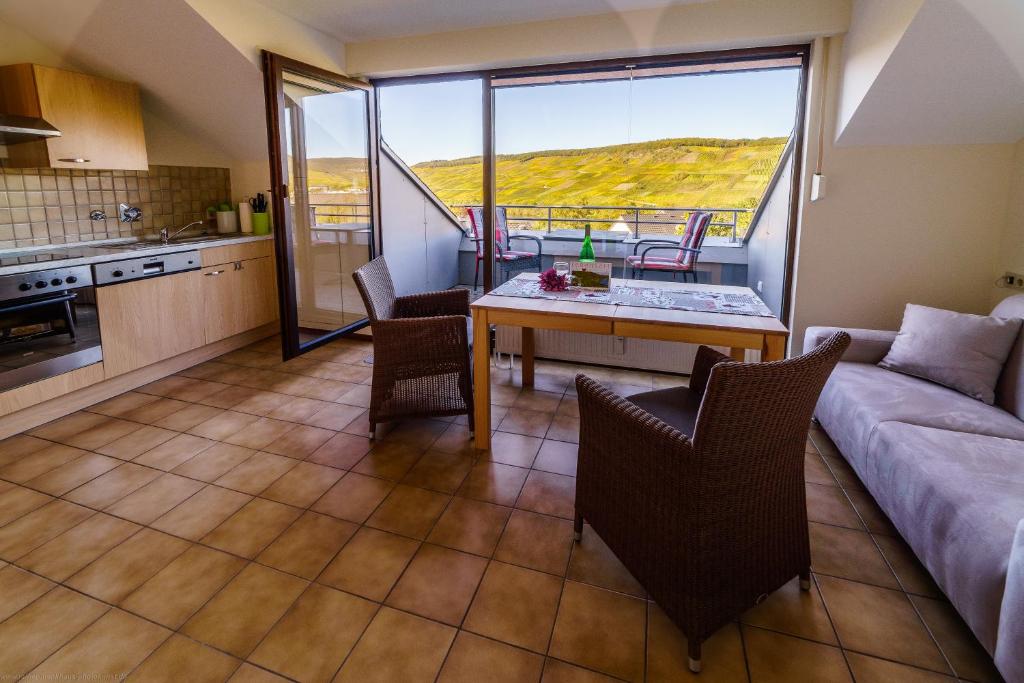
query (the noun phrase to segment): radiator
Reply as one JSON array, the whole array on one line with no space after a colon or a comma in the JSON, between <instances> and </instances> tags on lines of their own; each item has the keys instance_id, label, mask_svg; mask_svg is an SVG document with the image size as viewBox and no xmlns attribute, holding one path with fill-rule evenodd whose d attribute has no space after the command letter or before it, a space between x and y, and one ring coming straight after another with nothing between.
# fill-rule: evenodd
<instances>
[{"instance_id":1,"label":"radiator","mask_svg":"<svg viewBox=\"0 0 1024 683\"><path fill-rule=\"evenodd\" d=\"M698 346L690 344L551 330L537 329L535 333L535 356L573 362L613 366L632 369L690 374ZM521 354L521 339L520 328L501 325L496 328L496 349L501 353ZM756 361L760 355L759 351L747 350L747 361ZM726 354L729 349L716 347Z\"/></svg>"}]
</instances>

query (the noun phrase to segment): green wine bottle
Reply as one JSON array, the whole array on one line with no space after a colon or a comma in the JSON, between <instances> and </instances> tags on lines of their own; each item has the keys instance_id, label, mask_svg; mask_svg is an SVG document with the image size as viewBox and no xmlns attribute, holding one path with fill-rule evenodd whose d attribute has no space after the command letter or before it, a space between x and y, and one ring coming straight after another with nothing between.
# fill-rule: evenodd
<instances>
[{"instance_id":1,"label":"green wine bottle","mask_svg":"<svg viewBox=\"0 0 1024 683\"><path fill-rule=\"evenodd\" d=\"M591 238L591 228L589 223L585 223L585 234L579 256L579 262L594 262L596 259Z\"/></svg>"}]
</instances>

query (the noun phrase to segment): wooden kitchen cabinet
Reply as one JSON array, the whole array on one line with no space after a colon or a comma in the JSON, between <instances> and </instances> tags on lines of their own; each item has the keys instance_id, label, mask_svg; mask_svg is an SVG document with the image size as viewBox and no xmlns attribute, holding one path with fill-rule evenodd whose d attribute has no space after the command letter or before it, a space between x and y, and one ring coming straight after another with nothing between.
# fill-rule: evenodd
<instances>
[{"instance_id":1,"label":"wooden kitchen cabinet","mask_svg":"<svg viewBox=\"0 0 1024 683\"><path fill-rule=\"evenodd\" d=\"M16 168L77 168L143 170L148 169L148 163L138 87L132 84L65 70L31 64L17 64L0 67L0 109L6 113L42 118L62 132L61 136L9 145L7 165Z\"/></svg>"},{"instance_id":2,"label":"wooden kitchen cabinet","mask_svg":"<svg viewBox=\"0 0 1024 683\"><path fill-rule=\"evenodd\" d=\"M199 270L96 288L96 295L103 349L105 376L109 378L161 361L202 346L206 343L204 332L205 324L203 298L206 294L202 277Z\"/></svg>"},{"instance_id":3,"label":"wooden kitchen cabinet","mask_svg":"<svg viewBox=\"0 0 1024 683\"><path fill-rule=\"evenodd\" d=\"M202 268L203 299L205 308L205 343L211 343L272 322L278 318L278 307L276 293L275 265L271 256L219 264Z\"/></svg>"}]
</instances>

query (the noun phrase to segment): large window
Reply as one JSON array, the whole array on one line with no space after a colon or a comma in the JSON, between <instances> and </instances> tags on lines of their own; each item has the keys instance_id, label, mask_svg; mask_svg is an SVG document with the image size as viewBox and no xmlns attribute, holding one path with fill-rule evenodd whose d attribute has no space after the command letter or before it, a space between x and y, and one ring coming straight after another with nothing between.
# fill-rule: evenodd
<instances>
[{"instance_id":1,"label":"large window","mask_svg":"<svg viewBox=\"0 0 1024 683\"><path fill-rule=\"evenodd\" d=\"M799 68L677 75L664 68L653 74L630 68L607 74L528 79L495 90L496 181L497 204L504 205L517 228L564 234L578 233L588 223L594 231L633 236L677 234L691 209L715 209L711 236L741 237L775 170L794 125Z\"/></svg>"},{"instance_id":2,"label":"large window","mask_svg":"<svg viewBox=\"0 0 1024 683\"><path fill-rule=\"evenodd\" d=\"M459 215L465 213L458 207L482 204L481 160L482 150L482 82L480 78L461 80L392 85L379 88L381 137L391 150L447 205Z\"/></svg>"},{"instance_id":3,"label":"large window","mask_svg":"<svg viewBox=\"0 0 1024 683\"><path fill-rule=\"evenodd\" d=\"M716 209L710 234L731 239L742 238L774 172L793 129L800 76L799 62L774 60L762 68L758 63L743 63L740 70L702 69L691 66L624 67L546 75L500 76L494 79L495 192L497 204L505 209L512 228L574 237L587 224L608 236L676 235L691 209ZM390 84L380 88L381 137L438 198L458 215L483 203L482 147L482 78Z\"/></svg>"}]
</instances>

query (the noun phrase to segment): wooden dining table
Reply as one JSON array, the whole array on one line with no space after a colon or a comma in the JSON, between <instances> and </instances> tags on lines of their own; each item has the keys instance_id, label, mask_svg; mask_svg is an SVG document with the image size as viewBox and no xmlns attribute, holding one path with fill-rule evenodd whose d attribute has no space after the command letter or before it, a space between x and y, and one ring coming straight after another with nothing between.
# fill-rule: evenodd
<instances>
[{"instance_id":1,"label":"wooden dining table","mask_svg":"<svg viewBox=\"0 0 1024 683\"><path fill-rule=\"evenodd\" d=\"M682 310L614 304L487 294L471 304L471 308L476 339L473 350L475 447L486 451L490 446L490 353L487 330L489 325L506 325L522 328L522 385L529 388L534 382L534 329L547 329L726 347L734 359L744 361L747 349L759 351L762 362L783 359L789 331L777 318L727 313ZM755 295L749 287L612 279L612 286L675 288L682 290ZM517 278L536 278L537 274L520 274Z\"/></svg>"}]
</instances>

